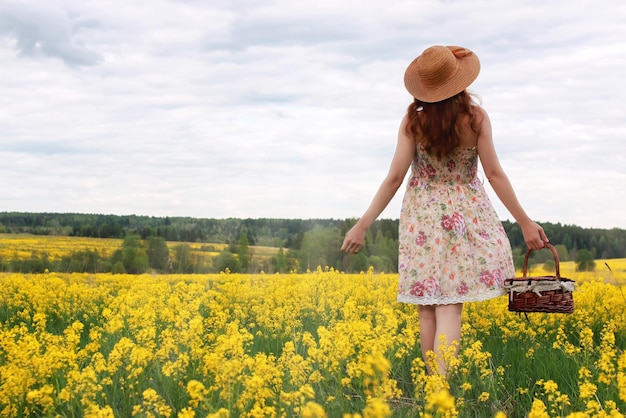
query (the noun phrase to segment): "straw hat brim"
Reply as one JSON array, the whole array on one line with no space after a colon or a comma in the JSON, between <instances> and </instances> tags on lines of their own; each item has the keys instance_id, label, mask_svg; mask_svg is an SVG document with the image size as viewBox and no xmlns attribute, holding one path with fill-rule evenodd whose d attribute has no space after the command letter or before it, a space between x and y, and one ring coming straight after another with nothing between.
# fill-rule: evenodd
<instances>
[{"instance_id":1,"label":"straw hat brim","mask_svg":"<svg viewBox=\"0 0 626 418\"><path fill-rule=\"evenodd\" d=\"M456 58L456 64L453 70L440 82L436 86L428 85L420 74L419 69L422 65L423 56L421 55L411 62L406 71L404 79L405 86L409 93L415 98L423 102L430 103L438 102L454 96L463 91L473 83L477 77L480 71L480 62L477 56L472 52L461 47L455 46L446 46L451 51L460 50L464 50L466 55Z\"/></svg>"}]
</instances>

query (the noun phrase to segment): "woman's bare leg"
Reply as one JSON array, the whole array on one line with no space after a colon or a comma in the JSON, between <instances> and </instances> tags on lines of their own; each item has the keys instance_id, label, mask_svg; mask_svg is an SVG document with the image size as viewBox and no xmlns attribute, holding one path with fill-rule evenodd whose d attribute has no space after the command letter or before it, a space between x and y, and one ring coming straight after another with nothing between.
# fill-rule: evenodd
<instances>
[{"instance_id":1,"label":"woman's bare leg","mask_svg":"<svg viewBox=\"0 0 626 418\"><path fill-rule=\"evenodd\" d=\"M441 305L435 305L436 329L433 347L439 366L439 373L445 376L447 372L447 368L441 350L449 347L454 346L454 350L453 354L456 358L460 344L461 339L462 303L457 304ZM441 346L442 342L447 345ZM441 340L444 335L444 341Z\"/></svg>"},{"instance_id":2,"label":"woman's bare leg","mask_svg":"<svg viewBox=\"0 0 626 418\"><path fill-rule=\"evenodd\" d=\"M429 360L427 354L430 351L434 351L437 323L436 316L435 305L419 305L418 310L420 322L420 342L423 358L426 364L427 370L430 375L433 372L430 367Z\"/></svg>"}]
</instances>

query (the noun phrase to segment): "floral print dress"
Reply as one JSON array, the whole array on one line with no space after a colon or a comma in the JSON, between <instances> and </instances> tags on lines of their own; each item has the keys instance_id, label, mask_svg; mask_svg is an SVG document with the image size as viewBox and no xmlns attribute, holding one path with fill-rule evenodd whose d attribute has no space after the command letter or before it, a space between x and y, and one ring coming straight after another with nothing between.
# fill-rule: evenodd
<instances>
[{"instance_id":1,"label":"floral print dress","mask_svg":"<svg viewBox=\"0 0 626 418\"><path fill-rule=\"evenodd\" d=\"M456 148L447 156L440 158L427 154L422 148L418 147L402 205L399 228L399 271L398 302L423 305L448 304L485 300L506 294L502 286L505 279L515 275L510 244L502 225L477 174L478 153L476 148Z\"/></svg>"}]
</instances>

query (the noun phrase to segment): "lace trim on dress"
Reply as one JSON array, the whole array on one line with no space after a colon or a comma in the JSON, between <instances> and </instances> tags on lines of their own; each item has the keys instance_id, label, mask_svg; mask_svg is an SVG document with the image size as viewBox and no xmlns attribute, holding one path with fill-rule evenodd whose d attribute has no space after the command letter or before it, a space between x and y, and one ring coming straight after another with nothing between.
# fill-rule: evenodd
<instances>
[{"instance_id":1,"label":"lace trim on dress","mask_svg":"<svg viewBox=\"0 0 626 418\"><path fill-rule=\"evenodd\" d=\"M507 294L507 289L502 288L496 289L477 295L467 296L461 295L444 298L435 296L415 297L408 295L398 295L397 301L403 303L419 305L441 305L483 301L502 296Z\"/></svg>"}]
</instances>

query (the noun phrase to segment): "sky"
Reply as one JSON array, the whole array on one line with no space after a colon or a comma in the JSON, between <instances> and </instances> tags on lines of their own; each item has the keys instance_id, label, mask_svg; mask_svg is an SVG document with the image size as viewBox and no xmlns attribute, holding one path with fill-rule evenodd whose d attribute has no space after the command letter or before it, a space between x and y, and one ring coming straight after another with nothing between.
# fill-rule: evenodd
<instances>
[{"instance_id":1,"label":"sky","mask_svg":"<svg viewBox=\"0 0 626 418\"><path fill-rule=\"evenodd\" d=\"M490 116L498 155L523 207L533 220L592 228L626 228L626 49L626 3L622 0L425 0L419 1L357 0L0 0L0 211L85 213L210 218L356 218L362 215L387 172L394 152L399 124L411 99L402 81L406 66L429 45L461 45L474 51L481 60L481 74L470 87ZM404 184L379 218L398 219ZM486 187L501 220L514 220L484 180Z\"/></svg>"}]
</instances>

